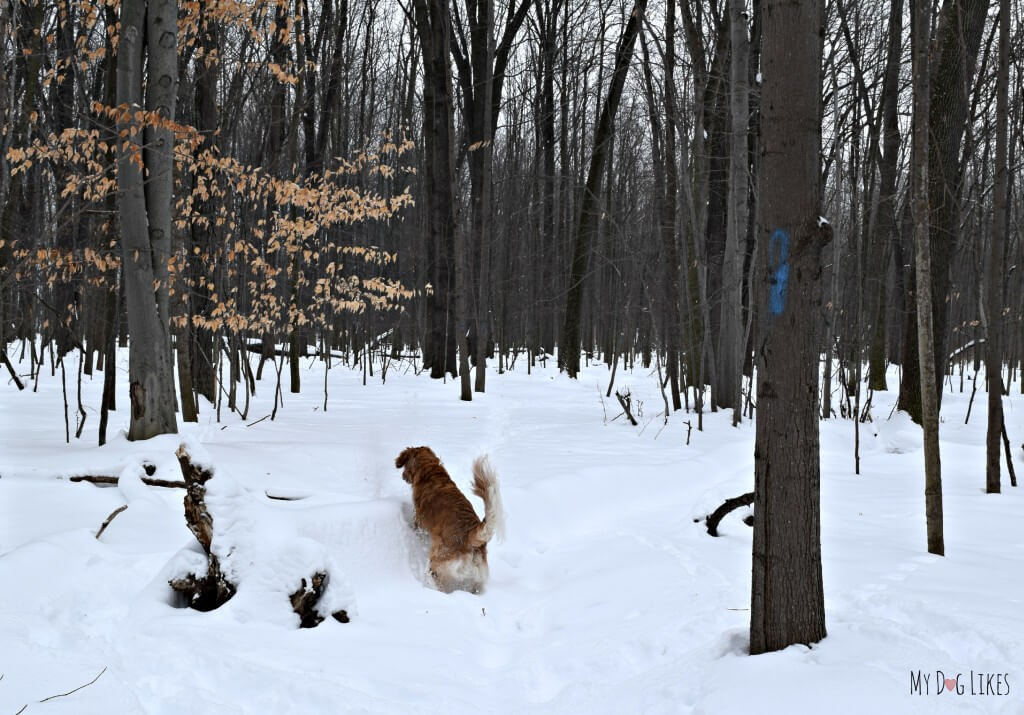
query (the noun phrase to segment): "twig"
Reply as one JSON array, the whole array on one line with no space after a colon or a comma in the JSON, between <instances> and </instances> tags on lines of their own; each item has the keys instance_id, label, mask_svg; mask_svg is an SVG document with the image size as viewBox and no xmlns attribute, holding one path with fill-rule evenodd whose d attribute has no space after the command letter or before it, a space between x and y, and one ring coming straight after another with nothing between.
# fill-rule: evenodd
<instances>
[{"instance_id":1,"label":"twig","mask_svg":"<svg viewBox=\"0 0 1024 715\"><path fill-rule=\"evenodd\" d=\"M260 419L246 425L248 427L254 426L254 425L259 423L271 417L270 413Z\"/></svg>"},{"instance_id":2,"label":"twig","mask_svg":"<svg viewBox=\"0 0 1024 715\"><path fill-rule=\"evenodd\" d=\"M59 697L63 697L74 693L96 682L103 673L108 669L105 665L104 667L96 677L91 681L70 691L50 696L38 702L42 703Z\"/></svg>"},{"instance_id":3,"label":"twig","mask_svg":"<svg viewBox=\"0 0 1024 715\"><path fill-rule=\"evenodd\" d=\"M115 517L122 512L127 509L128 505L124 504L112 512L102 524L95 537L98 540Z\"/></svg>"}]
</instances>

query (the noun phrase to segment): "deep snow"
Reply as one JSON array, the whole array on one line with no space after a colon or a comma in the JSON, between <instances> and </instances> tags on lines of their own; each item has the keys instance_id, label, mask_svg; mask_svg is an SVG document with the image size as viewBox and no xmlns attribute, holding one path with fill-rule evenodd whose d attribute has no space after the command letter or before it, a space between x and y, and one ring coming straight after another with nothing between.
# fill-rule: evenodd
<instances>
[{"instance_id":1,"label":"deep snow","mask_svg":"<svg viewBox=\"0 0 1024 715\"><path fill-rule=\"evenodd\" d=\"M676 412L663 430L656 375L641 369L616 376L643 404L639 428L626 425L614 398L602 398L609 375L603 366L589 367L574 383L547 366L527 375L521 358L514 373L488 375L488 391L468 404L457 400L457 388L393 365L385 383L337 365L330 371L328 409L323 411L323 364L310 360L303 374L305 395L286 394L275 421L254 422L270 412L274 373L260 384L247 420L203 406L200 423L143 444L126 442L127 409L112 414L109 445L94 447L102 377L84 383L89 416L82 440L65 445L60 377L42 376L37 394L0 384L0 712L107 713L803 713L1024 712L1024 498L1005 482L1003 495L984 495L985 398L980 388L968 426L963 425L969 390L944 397L942 433L946 558L926 554L920 429L892 410L893 393L875 394L874 422L862 427L862 475L853 475L853 423L847 419L822 422L822 533L828 637L820 644L757 657L747 656L751 532L737 511L727 517L714 540L693 520L753 486L752 424L731 428L728 413L708 414L686 447L686 421L697 417ZM410 528L411 496L393 461L402 447L431 445L468 495L471 458L488 452L501 478L509 535L490 549L491 584L483 595L442 594L426 585L424 543ZM174 451L186 437L204 450L222 479L220 506L237 513L233 537L246 584L226 607L206 614L176 607L167 584L195 543L183 520L182 491L147 487L139 479L143 460L156 465L158 478L179 479ZM286 598L310 564L329 564L336 602L349 604L353 622L300 630ZM1024 478L1024 403L1016 386L1005 408L1018 471ZM971 673L1005 674L1000 695L971 695ZM59 478L74 474L122 474L120 486L103 488ZM959 675L965 693L938 691L935 680ZM93 536L111 510L128 503L99 540ZM928 694L912 694L912 674L926 674ZM97 681L69 696L38 702L91 681L106 667ZM268 500L265 494L304 497L295 501Z\"/></svg>"}]
</instances>

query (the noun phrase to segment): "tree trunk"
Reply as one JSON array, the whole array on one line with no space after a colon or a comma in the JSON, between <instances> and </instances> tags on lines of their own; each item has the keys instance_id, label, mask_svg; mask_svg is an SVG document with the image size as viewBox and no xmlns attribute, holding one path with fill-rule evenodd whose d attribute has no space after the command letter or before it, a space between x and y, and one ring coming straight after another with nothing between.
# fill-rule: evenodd
<instances>
[{"instance_id":1,"label":"tree trunk","mask_svg":"<svg viewBox=\"0 0 1024 715\"><path fill-rule=\"evenodd\" d=\"M758 283L760 326L757 355L757 409L755 459L755 512L753 548L750 653L755 654L778 650L795 643L813 644L826 636L820 548L820 470L817 386L820 333L822 250L833 235L829 224L820 219L820 111L823 8L820 0L800 3L770 0L763 7L763 70L760 163L762 175L758 214L758 253L764 257Z\"/></svg>"},{"instance_id":2,"label":"tree trunk","mask_svg":"<svg viewBox=\"0 0 1024 715\"><path fill-rule=\"evenodd\" d=\"M118 147L118 205L121 228L122 265L128 328L131 339L129 369L131 416L128 436L130 440L146 439L159 434L177 432L173 395L174 391L167 321L167 282L157 283L158 271L166 280L167 244L170 234L170 166L173 141L165 133L142 129L130 114L126 112L117 124L126 139ZM118 48L117 92L119 104L141 108L143 45L148 44L150 54L149 83L150 104L173 117L174 95L176 11L174 2L154 2L149 27L154 41L146 43L146 0L125 0L122 5L120 44ZM152 135L155 144L144 152L142 147L143 135ZM166 206L156 207L161 200ZM155 267L162 262L162 271Z\"/></svg>"},{"instance_id":3,"label":"tree trunk","mask_svg":"<svg viewBox=\"0 0 1024 715\"><path fill-rule=\"evenodd\" d=\"M928 552L940 555L944 554L942 516L941 469L939 452L938 395L936 384L937 374L934 354L931 269L929 245L929 123L929 68L930 6L923 0L912 0L914 109L913 114L913 154L914 186L913 201L915 264L917 283L917 322L918 358L920 369L921 420L924 434L925 488Z\"/></svg>"},{"instance_id":4,"label":"tree trunk","mask_svg":"<svg viewBox=\"0 0 1024 715\"><path fill-rule=\"evenodd\" d=\"M930 67L928 196L931 276L933 346L929 353L934 355L937 397L940 403L946 364L950 298L951 294L950 270L959 239L961 219L961 182L964 168L961 159L962 142L968 119L969 96L989 0L945 0L939 16L934 45L935 55ZM899 406L918 422L922 418L917 406L923 411L923 397L911 393L919 389L921 367L912 360L904 362ZM905 354L915 355L919 352L915 344L919 334L914 310L906 313L909 323L905 330ZM911 296L922 278L914 271L909 289Z\"/></svg>"},{"instance_id":5,"label":"tree trunk","mask_svg":"<svg viewBox=\"0 0 1024 715\"><path fill-rule=\"evenodd\" d=\"M456 239L457 210L455 186L456 181L453 120L453 101L450 65L450 15L449 0L414 0L415 20L423 57L423 131L425 142L425 175L428 253L432 270L432 283L427 301L428 305L429 328L424 347L424 367L430 367L432 378L441 378L448 374L456 377L456 321L453 288L457 286Z\"/></svg>"},{"instance_id":6,"label":"tree trunk","mask_svg":"<svg viewBox=\"0 0 1024 715\"><path fill-rule=\"evenodd\" d=\"M212 150L215 145L214 134L220 125L219 109L216 101L218 85L220 38L215 19L210 13L206 3L199 3L200 27L198 42L203 55L196 68L194 107L196 114L195 125L203 137L200 151ZM189 321L187 330L192 342L190 353L192 378L195 390L212 404L216 401L216 376L214 370L217 352L213 331L206 327L196 326ZM191 313L208 318L212 312L210 284L214 277L205 270L206 264L200 261L190 261L195 279L190 300ZM195 247L208 255L214 251L214 240L211 223L193 222L191 228L191 248ZM203 196L197 200L196 213L210 218L217 208L213 201Z\"/></svg>"},{"instance_id":7,"label":"tree trunk","mask_svg":"<svg viewBox=\"0 0 1024 715\"><path fill-rule=\"evenodd\" d=\"M742 315L743 292L742 288L745 241L748 222L748 157L747 134L749 104L748 91L748 26L745 0L729 0L730 41L731 45L729 103L731 123L728 183L729 189L726 241L723 263L721 312L718 350L719 366L716 372L719 384L713 391L716 404L720 407L733 409L733 426L741 421L742 406L741 389L745 340Z\"/></svg>"},{"instance_id":8,"label":"tree trunk","mask_svg":"<svg viewBox=\"0 0 1024 715\"><path fill-rule=\"evenodd\" d=\"M572 379L577 377L580 367L581 329L584 287L592 248L597 231L602 180L609 149L614 119L623 90L635 43L647 5L647 0L635 0L632 11L616 50L613 76L594 136L593 151L576 227L566 302L566 310L558 361Z\"/></svg>"},{"instance_id":9,"label":"tree trunk","mask_svg":"<svg viewBox=\"0 0 1024 715\"><path fill-rule=\"evenodd\" d=\"M681 312L682 300L680 283L683 266L680 261L677 228L678 190L678 171L676 157L676 130L677 116L675 100L675 51L676 15L675 0L668 0L666 8L665 35L665 71L664 81L665 129L664 157L665 167L665 196L660 217L662 246L665 253L666 319L668 338L666 345L666 356L673 410L681 410L680 387L680 343L683 333Z\"/></svg>"},{"instance_id":10,"label":"tree trunk","mask_svg":"<svg viewBox=\"0 0 1024 715\"><path fill-rule=\"evenodd\" d=\"M903 0L893 0L890 8L887 58L881 98L882 126L882 153L879 163L880 184L873 235L868 238L871 242L871 275L867 281L876 288L867 292L869 300L869 318L873 323L869 356L869 388L876 391L887 390L886 369L886 328L888 277L886 256L890 255L889 247L900 238L897 228L896 203L896 183L900 137L898 121L899 75L902 46L902 26ZM902 266L897 266L897 270L902 271Z\"/></svg>"},{"instance_id":11,"label":"tree trunk","mask_svg":"<svg viewBox=\"0 0 1024 715\"><path fill-rule=\"evenodd\" d=\"M995 182L993 200L993 218L988 260L988 291L986 353L986 373L988 380L988 401L986 487L986 493L1000 493L1001 436L1003 427L1002 384L1002 349L1004 294L1003 285L1005 262L1005 249L1008 221L1008 168L1007 163L1008 121L1009 43L1010 9L1008 0L999 0L999 63L997 79L996 120Z\"/></svg>"}]
</instances>

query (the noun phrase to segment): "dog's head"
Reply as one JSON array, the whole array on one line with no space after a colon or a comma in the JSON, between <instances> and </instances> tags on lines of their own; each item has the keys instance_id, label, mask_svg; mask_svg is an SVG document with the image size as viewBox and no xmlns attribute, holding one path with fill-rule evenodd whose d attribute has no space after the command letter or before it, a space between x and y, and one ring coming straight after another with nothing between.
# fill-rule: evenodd
<instances>
[{"instance_id":1,"label":"dog's head","mask_svg":"<svg viewBox=\"0 0 1024 715\"><path fill-rule=\"evenodd\" d=\"M413 477L420 465L424 463L426 460L439 461L435 453L429 447L422 446L418 447L409 447L403 450L396 459L395 464L396 468L404 468L402 476L405 481L411 484L413 483Z\"/></svg>"}]
</instances>

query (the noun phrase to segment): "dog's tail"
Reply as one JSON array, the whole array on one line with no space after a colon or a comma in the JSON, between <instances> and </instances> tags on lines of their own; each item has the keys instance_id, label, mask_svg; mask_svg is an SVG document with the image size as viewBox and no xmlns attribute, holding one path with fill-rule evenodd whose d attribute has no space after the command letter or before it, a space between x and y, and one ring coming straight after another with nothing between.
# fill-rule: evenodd
<instances>
[{"instance_id":1,"label":"dog's tail","mask_svg":"<svg viewBox=\"0 0 1024 715\"><path fill-rule=\"evenodd\" d=\"M474 461L472 469L474 478L473 485L473 493L484 501L485 509L485 518L473 536L477 546L486 544L496 535L500 538L504 538L504 513L499 486L498 479L486 456L481 456Z\"/></svg>"}]
</instances>

